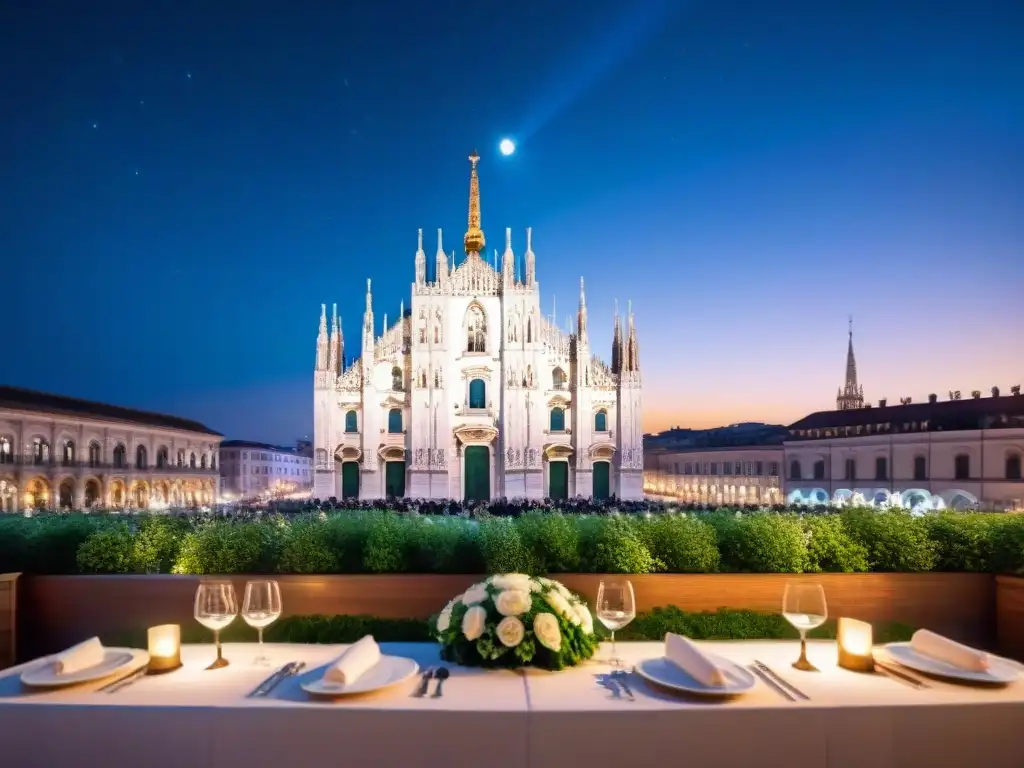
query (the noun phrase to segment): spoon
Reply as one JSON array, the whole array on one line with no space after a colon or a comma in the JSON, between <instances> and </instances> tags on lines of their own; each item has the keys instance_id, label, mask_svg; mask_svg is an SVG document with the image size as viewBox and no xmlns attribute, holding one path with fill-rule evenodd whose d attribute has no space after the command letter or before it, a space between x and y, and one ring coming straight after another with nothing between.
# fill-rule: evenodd
<instances>
[{"instance_id":1,"label":"spoon","mask_svg":"<svg viewBox=\"0 0 1024 768\"><path fill-rule=\"evenodd\" d=\"M434 698L439 698L443 696L442 688L444 681L448 679L450 675L449 670L445 667L439 667L434 674L434 678L438 681L436 689L433 695Z\"/></svg>"}]
</instances>

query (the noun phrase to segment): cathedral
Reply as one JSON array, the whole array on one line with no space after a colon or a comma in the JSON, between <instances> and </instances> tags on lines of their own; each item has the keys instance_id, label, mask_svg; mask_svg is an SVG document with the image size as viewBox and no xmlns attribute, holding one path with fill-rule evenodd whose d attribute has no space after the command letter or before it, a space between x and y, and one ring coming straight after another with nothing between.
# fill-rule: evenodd
<instances>
[{"instance_id":1,"label":"cathedral","mask_svg":"<svg viewBox=\"0 0 1024 768\"><path fill-rule=\"evenodd\" d=\"M315 471L313 497L369 499L405 497L477 501L515 497L561 499L575 497L641 499L643 486L642 393L637 334L631 307L623 325L616 309L610 366L592 354L588 333L588 315L582 278L575 331L567 333L540 312L540 291L530 229L526 230L524 266L518 271L510 229L505 230L504 254L487 263L480 205L479 156L471 154L468 225L464 238L465 258L459 263L445 254L439 229L433 281L428 279L427 259L420 230L409 310L404 305L393 324L384 316L382 336L376 336L371 283L368 279L361 337L361 358L345 367L345 346L335 307L329 329L325 304L321 308L314 377Z\"/></svg>"}]
</instances>

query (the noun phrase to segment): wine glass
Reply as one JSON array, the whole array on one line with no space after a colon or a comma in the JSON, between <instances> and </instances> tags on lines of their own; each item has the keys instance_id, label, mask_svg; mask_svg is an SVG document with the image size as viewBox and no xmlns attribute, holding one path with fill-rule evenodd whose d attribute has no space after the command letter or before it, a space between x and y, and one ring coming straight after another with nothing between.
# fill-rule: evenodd
<instances>
[{"instance_id":1,"label":"wine glass","mask_svg":"<svg viewBox=\"0 0 1024 768\"><path fill-rule=\"evenodd\" d=\"M279 618L282 612L282 603L278 582L269 580L247 581L244 594L242 612L243 619L249 626L257 629L258 634L259 652L253 664L264 666L269 665L269 659L263 654L263 630Z\"/></svg>"},{"instance_id":2,"label":"wine glass","mask_svg":"<svg viewBox=\"0 0 1024 768\"><path fill-rule=\"evenodd\" d=\"M796 581L791 581L786 584L783 600L782 612L784 617L800 634L801 650L799 659L792 664L794 668L804 671L819 671L806 657L806 632L825 623L827 616L827 606L823 586L818 583L804 583Z\"/></svg>"},{"instance_id":3,"label":"wine glass","mask_svg":"<svg viewBox=\"0 0 1024 768\"><path fill-rule=\"evenodd\" d=\"M615 632L627 626L636 616L633 586L628 580L609 580L600 582L597 595L596 614L598 619L611 633L611 657L608 661L613 668L622 667L622 661L617 655L615 639Z\"/></svg>"},{"instance_id":4,"label":"wine glass","mask_svg":"<svg viewBox=\"0 0 1024 768\"><path fill-rule=\"evenodd\" d=\"M227 666L229 662L223 658L220 640L220 631L229 625L238 613L238 603L232 583L225 580L212 580L200 583L196 593L194 609L194 615L197 621L205 627L213 631L217 654L216 660L206 669L217 669Z\"/></svg>"}]
</instances>

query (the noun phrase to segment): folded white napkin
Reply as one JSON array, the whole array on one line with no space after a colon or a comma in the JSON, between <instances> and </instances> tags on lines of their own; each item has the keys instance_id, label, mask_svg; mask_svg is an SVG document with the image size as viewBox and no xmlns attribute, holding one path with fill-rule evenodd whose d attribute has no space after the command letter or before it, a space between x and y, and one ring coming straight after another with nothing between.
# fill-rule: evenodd
<instances>
[{"instance_id":1,"label":"folded white napkin","mask_svg":"<svg viewBox=\"0 0 1024 768\"><path fill-rule=\"evenodd\" d=\"M941 661L946 662L967 671L984 672L989 669L989 654L959 643L928 630L922 630L915 631L911 640L911 648L919 654Z\"/></svg>"},{"instance_id":2,"label":"folded white napkin","mask_svg":"<svg viewBox=\"0 0 1024 768\"><path fill-rule=\"evenodd\" d=\"M684 636L672 633L667 633L665 639L665 657L670 661L703 685L720 687L726 685L728 681L723 669L701 651L699 647L690 640Z\"/></svg>"},{"instance_id":3,"label":"folded white napkin","mask_svg":"<svg viewBox=\"0 0 1024 768\"><path fill-rule=\"evenodd\" d=\"M105 660L106 651L98 637L93 637L67 649L53 657L54 670L57 675L69 675L100 664Z\"/></svg>"},{"instance_id":4,"label":"folded white napkin","mask_svg":"<svg viewBox=\"0 0 1024 768\"><path fill-rule=\"evenodd\" d=\"M367 635L352 645L334 661L327 668L323 676L323 681L338 684L351 684L380 660L381 656L380 648L372 636Z\"/></svg>"}]
</instances>

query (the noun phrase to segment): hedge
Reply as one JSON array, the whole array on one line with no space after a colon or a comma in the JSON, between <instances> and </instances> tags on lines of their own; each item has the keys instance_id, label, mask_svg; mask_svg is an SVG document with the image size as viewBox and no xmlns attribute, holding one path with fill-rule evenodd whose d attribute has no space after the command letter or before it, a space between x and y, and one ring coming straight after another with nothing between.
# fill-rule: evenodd
<instances>
[{"instance_id":1,"label":"hedge","mask_svg":"<svg viewBox=\"0 0 1024 768\"><path fill-rule=\"evenodd\" d=\"M139 515L126 516L71 514L0 517L0 570L47 574L114 574L121 573L244 574L469 573L521 572L534 574L575 572L654 573L756 572L760 573L965 571L1024 574L1024 515L947 511L917 517L903 510L848 509L828 514L724 510L709 512L670 512L654 515L586 515L531 511L516 517L427 516L411 512L356 510L240 518Z\"/></svg>"},{"instance_id":2,"label":"hedge","mask_svg":"<svg viewBox=\"0 0 1024 768\"><path fill-rule=\"evenodd\" d=\"M799 635L782 616L745 610L720 610L716 612L685 612L674 605L639 614L625 629L616 632L616 640L645 641L662 641L667 632L681 633L696 640L798 639ZM426 620L394 619L355 615L312 615L286 617L268 627L264 633L265 642L324 644L351 643L370 633L378 642L435 642ZM913 633L913 628L899 623L880 623L875 625L873 634L876 643L908 641ZM221 634L222 642L250 642L256 640L256 632L237 619ZM134 632L101 637L107 646L141 647L146 641L144 628ZM201 626L189 624L182 627L182 641L186 643L210 643L212 634ZM807 634L812 638L835 639L835 622L831 620ZM608 632L599 624L595 624L595 632L604 637Z\"/></svg>"}]
</instances>

